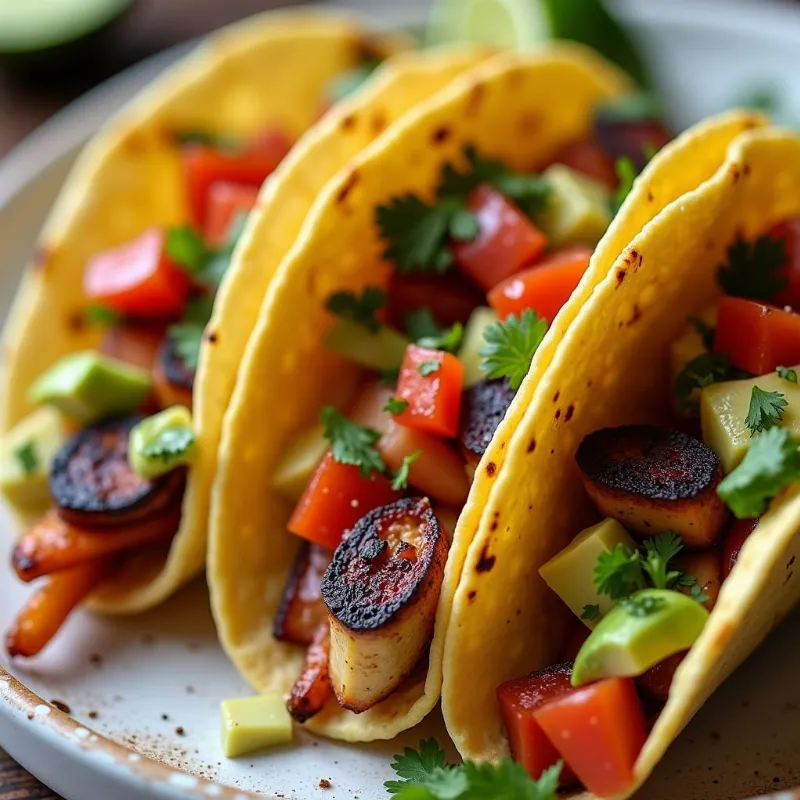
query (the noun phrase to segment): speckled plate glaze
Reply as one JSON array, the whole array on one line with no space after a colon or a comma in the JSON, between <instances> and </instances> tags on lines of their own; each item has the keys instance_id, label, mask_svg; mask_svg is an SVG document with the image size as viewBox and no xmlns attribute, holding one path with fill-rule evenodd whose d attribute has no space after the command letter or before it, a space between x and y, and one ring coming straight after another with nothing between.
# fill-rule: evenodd
<instances>
[{"instance_id":1,"label":"speckled plate glaze","mask_svg":"<svg viewBox=\"0 0 800 800\"><path fill-rule=\"evenodd\" d=\"M132 800L213 797L235 800L257 796L343 800L381 798L392 754L430 734L444 740L443 724L437 715L398 741L354 748L299 735L296 746L237 761L225 761L219 748L219 700L248 693L216 644L204 583L200 579L160 609L140 617L112 620L76 613L47 653L30 662L9 664L0 654L0 746L68 800L85 800L90 797ZM759 651L714 696L678 740L637 800L732 800L779 791L772 800L800 800L789 788L800 784L800 612L785 621ZM767 84L782 88L791 108L800 109L800 9L790 3L677 0L667 3L617 0L614 4L642 41L678 122L686 124L731 104L747 88ZM80 145L110 113L176 55L171 53L126 73L67 109L22 144L0 166L0 313L5 314L35 236ZM13 579L3 554L13 538L8 518L0 511L0 630L5 628L29 591ZM392 22L407 23L421 20L425 2L384 3ZM342 3L380 14L379 3L352 0Z\"/></svg>"}]
</instances>

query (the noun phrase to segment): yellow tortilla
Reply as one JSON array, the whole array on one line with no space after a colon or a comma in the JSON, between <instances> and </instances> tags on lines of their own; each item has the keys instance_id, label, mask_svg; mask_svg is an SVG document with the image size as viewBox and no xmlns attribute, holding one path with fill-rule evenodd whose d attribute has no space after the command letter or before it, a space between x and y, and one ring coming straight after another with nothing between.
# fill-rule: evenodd
<instances>
[{"instance_id":1,"label":"yellow tortilla","mask_svg":"<svg viewBox=\"0 0 800 800\"><path fill-rule=\"evenodd\" d=\"M264 14L228 28L210 38L141 93L105 126L83 151L43 231L35 258L27 269L3 335L4 378L9 389L0 408L0 428L5 432L31 410L26 393L33 380L64 354L98 345L101 329L82 324L82 277L88 257L137 236L149 227L184 224L189 218L178 151L171 138L175 131L193 129L251 137L273 122L297 138L316 121L324 91L330 80L358 63L366 47L389 54L404 43L398 39L369 35L350 15L293 12ZM203 568L206 549L206 511L213 473L202 467L214 461L219 423L226 406L220 402L204 408L198 427L200 468L191 472L184 501L182 525L168 552L162 547L132 555L119 578L103 587L95 598L95 607L106 612L131 613L154 606ZM195 382L195 397L213 393L214 375L204 371ZM249 332L231 308L227 327L241 339ZM267 275L252 284L252 292L263 294ZM330 133L331 147L335 147L339 136Z\"/></svg>"},{"instance_id":2,"label":"yellow tortilla","mask_svg":"<svg viewBox=\"0 0 800 800\"><path fill-rule=\"evenodd\" d=\"M726 157L708 181L670 205L632 240L577 315L555 358L533 395L508 450L513 469L499 476L483 515L499 514L495 533L482 527L469 549L447 636L442 705L449 732L464 757L495 760L508 754L494 692L500 682L554 662L564 639L570 612L538 577L538 567L563 548L595 516L573 461L577 446L586 434L611 425L666 420L670 401L669 348L684 327L686 318L720 297L715 272L726 259L726 249L740 231L747 239L762 234L773 222L800 214L800 139L791 133L765 128L744 133L731 144ZM632 793L648 776L665 751L706 699L800 598L800 573L794 566L800 551L800 490L795 485L778 497L747 541L704 630L675 675L668 700L639 757ZM654 164L650 178L669 178L674 166L665 161ZM495 558L492 571L476 572L477 560L486 555Z\"/></svg>"},{"instance_id":3,"label":"yellow tortilla","mask_svg":"<svg viewBox=\"0 0 800 800\"><path fill-rule=\"evenodd\" d=\"M276 462L294 433L315 423L322 405L343 398L356 380L357 370L325 349L322 343L331 321L323 305L332 292L382 283L386 277L382 243L373 222L375 206L409 191L431 197L445 161L460 161L467 143L522 170L545 164L566 144L590 134L595 106L630 89L628 80L594 53L578 46L560 45L538 54L496 57L454 81L452 85L408 115L354 159L324 189L269 288L239 372L220 447L218 477L212 499L208 572L214 613L222 645L243 676L258 691L287 691L301 671L303 649L274 641L272 623L298 542L284 527L292 508L269 486ZM311 730L353 742L391 737L421 720L438 701L441 678L442 637L449 612L449 592L444 591L428 668L382 703L360 715L342 711L334 702L306 725ZM481 473L474 483L464 516L468 519L484 505L491 481ZM254 221L248 257L257 261L273 230ZM464 550L472 531L459 523L451 554ZM489 457L498 459L507 441L496 439Z\"/></svg>"}]
</instances>

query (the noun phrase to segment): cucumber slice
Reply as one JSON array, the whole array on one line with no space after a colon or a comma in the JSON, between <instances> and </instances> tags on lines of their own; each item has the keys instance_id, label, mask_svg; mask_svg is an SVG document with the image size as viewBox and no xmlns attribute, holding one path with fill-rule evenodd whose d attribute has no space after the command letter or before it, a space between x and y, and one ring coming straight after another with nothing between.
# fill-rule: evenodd
<instances>
[{"instance_id":1,"label":"cucumber slice","mask_svg":"<svg viewBox=\"0 0 800 800\"><path fill-rule=\"evenodd\" d=\"M402 362L409 340L393 328L386 326L381 327L376 333L372 333L363 326L346 319L339 319L327 337L325 343L327 348L364 367L384 372L398 369Z\"/></svg>"}]
</instances>

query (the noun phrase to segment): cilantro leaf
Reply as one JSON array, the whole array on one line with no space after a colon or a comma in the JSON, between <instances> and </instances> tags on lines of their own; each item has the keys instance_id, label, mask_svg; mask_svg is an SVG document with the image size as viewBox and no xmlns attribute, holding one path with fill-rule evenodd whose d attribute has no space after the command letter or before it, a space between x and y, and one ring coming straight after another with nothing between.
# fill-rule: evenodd
<instances>
[{"instance_id":1,"label":"cilantro leaf","mask_svg":"<svg viewBox=\"0 0 800 800\"><path fill-rule=\"evenodd\" d=\"M710 598L697 583L695 578L695 582L691 586L691 596L694 600L700 604L706 603Z\"/></svg>"},{"instance_id":2,"label":"cilantro leaf","mask_svg":"<svg viewBox=\"0 0 800 800\"><path fill-rule=\"evenodd\" d=\"M110 327L121 321L122 317L117 311L99 304L91 304L84 309L84 318L87 324L105 327Z\"/></svg>"},{"instance_id":3,"label":"cilantro leaf","mask_svg":"<svg viewBox=\"0 0 800 800\"><path fill-rule=\"evenodd\" d=\"M773 427L753 439L743 461L724 478L717 488L718 495L739 519L758 517L765 511L770 500L788 485L800 479L800 452L786 429Z\"/></svg>"},{"instance_id":4,"label":"cilantro leaf","mask_svg":"<svg viewBox=\"0 0 800 800\"><path fill-rule=\"evenodd\" d=\"M381 328L381 324L376 317L376 312L386 305L387 294L382 288L367 285L360 296L348 291L337 292L330 296L326 304L326 309L337 316L350 320L364 327L370 332L375 333Z\"/></svg>"},{"instance_id":5,"label":"cilantro leaf","mask_svg":"<svg viewBox=\"0 0 800 800\"><path fill-rule=\"evenodd\" d=\"M779 377L784 380L795 383L798 383L798 378L796 370L782 366L778 366L776 371Z\"/></svg>"},{"instance_id":6,"label":"cilantro leaf","mask_svg":"<svg viewBox=\"0 0 800 800\"><path fill-rule=\"evenodd\" d=\"M432 359L430 360L423 361L418 364L418 371L422 377L427 377L441 369L441 361L436 359Z\"/></svg>"},{"instance_id":7,"label":"cilantro leaf","mask_svg":"<svg viewBox=\"0 0 800 800\"><path fill-rule=\"evenodd\" d=\"M199 295L188 303L182 321L168 327L167 332L176 353L190 371L195 371L199 363L199 358L205 327L210 319L213 306L213 299L204 295Z\"/></svg>"},{"instance_id":8,"label":"cilantro leaf","mask_svg":"<svg viewBox=\"0 0 800 800\"><path fill-rule=\"evenodd\" d=\"M637 590L645 588L645 581L642 571L640 553L631 550L622 543L618 543L614 550L601 552L594 569L594 580L598 593L608 595L614 601L628 596Z\"/></svg>"},{"instance_id":9,"label":"cilantro leaf","mask_svg":"<svg viewBox=\"0 0 800 800\"><path fill-rule=\"evenodd\" d=\"M417 343L423 347L455 353L459 348L463 338L464 330L463 326L460 322L456 322L450 328L442 330L437 336L426 336L419 339Z\"/></svg>"},{"instance_id":10,"label":"cilantro leaf","mask_svg":"<svg viewBox=\"0 0 800 800\"><path fill-rule=\"evenodd\" d=\"M408 401L392 396L388 398L382 410L395 415L402 414L407 408L409 404Z\"/></svg>"},{"instance_id":11,"label":"cilantro leaf","mask_svg":"<svg viewBox=\"0 0 800 800\"><path fill-rule=\"evenodd\" d=\"M709 351L713 350L714 342L716 331L715 327L708 324L701 318L691 316L686 319L695 329L698 334L701 338L704 348Z\"/></svg>"},{"instance_id":12,"label":"cilantro leaf","mask_svg":"<svg viewBox=\"0 0 800 800\"><path fill-rule=\"evenodd\" d=\"M196 441L195 433L191 430L183 427L165 428L152 440L148 442L142 450L142 455L149 459L159 459L163 462L167 463L174 460L186 452Z\"/></svg>"},{"instance_id":13,"label":"cilantro leaf","mask_svg":"<svg viewBox=\"0 0 800 800\"><path fill-rule=\"evenodd\" d=\"M453 353L459 349L463 337L464 329L462 324L457 322L449 328L441 328L437 323L430 309L425 307L411 310L405 316L405 326L407 334L415 343L427 348L443 350Z\"/></svg>"},{"instance_id":14,"label":"cilantro leaf","mask_svg":"<svg viewBox=\"0 0 800 800\"><path fill-rule=\"evenodd\" d=\"M751 432L751 437L758 433L768 430L780 424L783 420L784 408L789 404L782 393L764 391L757 386L753 386L749 408L745 420L745 424Z\"/></svg>"},{"instance_id":15,"label":"cilantro leaf","mask_svg":"<svg viewBox=\"0 0 800 800\"><path fill-rule=\"evenodd\" d=\"M408 488L408 482L411 465L418 459L421 454L422 450L417 451L405 457L400 467L397 471L391 485L394 490L404 490Z\"/></svg>"},{"instance_id":16,"label":"cilantro leaf","mask_svg":"<svg viewBox=\"0 0 800 800\"><path fill-rule=\"evenodd\" d=\"M338 463L358 466L363 477L368 478L373 470L384 475L386 471L386 464L374 446L380 437L380 432L359 424L345 417L334 406L324 406L320 414L320 421L324 426L324 436L330 442L333 457Z\"/></svg>"},{"instance_id":17,"label":"cilantro leaf","mask_svg":"<svg viewBox=\"0 0 800 800\"><path fill-rule=\"evenodd\" d=\"M29 441L15 449L13 453L19 464L24 476L28 476L32 474L39 468L40 462L36 450L35 441Z\"/></svg>"},{"instance_id":18,"label":"cilantro leaf","mask_svg":"<svg viewBox=\"0 0 800 800\"><path fill-rule=\"evenodd\" d=\"M788 279L780 273L787 260L786 239L764 235L751 242L738 238L728 249L728 262L718 268L717 276L719 284L726 294L752 300L771 301L776 294L787 287Z\"/></svg>"},{"instance_id":19,"label":"cilantro leaf","mask_svg":"<svg viewBox=\"0 0 800 800\"><path fill-rule=\"evenodd\" d=\"M167 232L164 248L167 257L191 275L199 275L206 264L210 255L210 251L200 235L190 226L171 227Z\"/></svg>"},{"instance_id":20,"label":"cilantro leaf","mask_svg":"<svg viewBox=\"0 0 800 800\"><path fill-rule=\"evenodd\" d=\"M478 350L479 354L483 359L481 366L488 378L497 378L508 377L511 390L517 390L528 373L534 356L547 331L547 321L538 317L534 310L525 310L519 319L511 313L504 322L496 322L487 326L484 331L485 345Z\"/></svg>"},{"instance_id":21,"label":"cilantro leaf","mask_svg":"<svg viewBox=\"0 0 800 800\"><path fill-rule=\"evenodd\" d=\"M468 785L468 792L450 796L467 800L555 800L561 769L560 763L545 771L537 782L528 775L523 765L510 759L505 759L496 766L490 763L476 764L470 761L462 765L461 770L466 777ZM446 795L439 794L436 800L445 800Z\"/></svg>"},{"instance_id":22,"label":"cilantro leaf","mask_svg":"<svg viewBox=\"0 0 800 800\"><path fill-rule=\"evenodd\" d=\"M675 379L675 389L681 410L691 410L697 406L697 402L691 398L694 390L704 388L716 382L752 377L747 373L732 366L727 355L707 352L703 353L686 363Z\"/></svg>"},{"instance_id":23,"label":"cilantro leaf","mask_svg":"<svg viewBox=\"0 0 800 800\"><path fill-rule=\"evenodd\" d=\"M612 213L616 214L619 210L633 187L634 182L638 174L636 167L632 159L627 156L620 156L615 163L615 170L618 178L619 184L612 200Z\"/></svg>"},{"instance_id":24,"label":"cilantro leaf","mask_svg":"<svg viewBox=\"0 0 800 800\"><path fill-rule=\"evenodd\" d=\"M665 601L663 597L641 596L635 595L620 599L619 603L631 617L647 617L660 610L663 606Z\"/></svg>"},{"instance_id":25,"label":"cilantro leaf","mask_svg":"<svg viewBox=\"0 0 800 800\"><path fill-rule=\"evenodd\" d=\"M595 604L585 604L580 618L583 620L592 621L596 619L600 616L600 610L599 605Z\"/></svg>"},{"instance_id":26,"label":"cilantro leaf","mask_svg":"<svg viewBox=\"0 0 800 800\"><path fill-rule=\"evenodd\" d=\"M384 784L390 794L396 794L409 784L422 784L434 770L445 769L447 766L446 755L434 737L420 742L419 751L406 746L403 753L395 756L395 760L391 764L391 768L403 780L397 781L389 781Z\"/></svg>"},{"instance_id":27,"label":"cilantro leaf","mask_svg":"<svg viewBox=\"0 0 800 800\"><path fill-rule=\"evenodd\" d=\"M642 560L642 568L649 577L653 587L659 589L672 589L679 581L682 576L679 570L669 570L669 563L683 548L682 538L673 532L665 532L654 537L646 539L643 544L644 552Z\"/></svg>"}]
</instances>

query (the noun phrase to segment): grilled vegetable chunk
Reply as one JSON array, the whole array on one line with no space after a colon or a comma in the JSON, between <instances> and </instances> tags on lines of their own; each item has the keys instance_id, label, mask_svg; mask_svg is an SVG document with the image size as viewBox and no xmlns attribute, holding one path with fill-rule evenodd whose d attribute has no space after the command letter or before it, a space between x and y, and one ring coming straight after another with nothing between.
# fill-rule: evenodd
<instances>
[{"instance_id":1,"label":"grilled vegetable chunk","mask_svg":"<svg viewBox=\"0 0 800 800\"><path fill-rule=\"evenodd\" d=\"M176 470L156 480L147 480L136 474L130 466L128 458L129 431L140 421L140 417L133 416L109 420L87 427L71 438L56 456L50 478L50 492L56 504L59 516L68 523L79 527L96 528L126 526L162 513L181 500L185 481L185 469Z\"/></svg>"},{"instance_id":2,"label":"grilled vegetable chunk","mask_svg":"<svg viewBox=\"0 0 800 800\"><path fill-rule=\"evenodd\" d=\"M462 454L467 462L467 468L471 478L476 468L504 417L516 394L509 386L506 378L494 380L482 380L465 391L463 396L459 435Z\"/></svg>"},{"instance_id":3,"label":"grilled vegetable chunk","mask_svg":"<svg viewBox=\"0 0 800 800\"><path fill-rule=\"evenodd\" d=\"M292 571L285 588L280 608L274 622L273 634L276 639L303 645L310 645L319 626L327 623L327 610L322 600L320 585L323 573L332 560L330 551L314 544L304 541L297 553Z\"/></svg>"},{"instance_id":4,"label":"grilled vegetable chunk","mask_svg":"<svg viewBox=\"0 0 800 800\"><path fill-rule=\"evenodd\" d=\"M406 498L375 510L363 516L338 548L322 582L322 595L329 612L331 635L330 672L334 691L341 706L356 712L365 711L393 692L412 671L425 652L432 635L447 553L447 541L427 499Z\"/></svg>"},{"instance_id":5,"label":"grilled vegetable chunk","mask_svg":"<svg viewBox=\"0 0 800 800\"><path fill-rule=\"evenodd\" d=\"M329 673L330 634L328 624L324 623L317 629L312 643L307 652L302 673L292 688L286 707L290 715L298 722L303 723L320 712L332 695L332 691Z\"/></svg>"},{"instance_id":6,"label":"grilled vegetable chunk","mask_svg":"<svg viewBox=\"0 0 800 800\"><path fill-rule=\"evenodd\" d=\"M592 433L585 438L578 449L576 459L588 492L601 514L615 518L631 531L647 537L669 529L680 535L688 549L704 548L715 542L727 520L727 510L715 491L722 478L722 470L717 455L702 442L680 431L653 426L640 425L605 429Z\"/></svg>"},{"instance_id":7,"label":"grilled vegetable chunk","mask_svg":"<svg viewBox=\"0 0 800 800\"><path fill-rule=\"evenodd\" d=\"M167 335L162 342L158 350L154 370L154 378L155 390L159 403L162 408L178 405L192 408L192 393L195 376L194 370L190 369L177 352L174 340L171 336Z\"/></svg>"}]
</instances>

